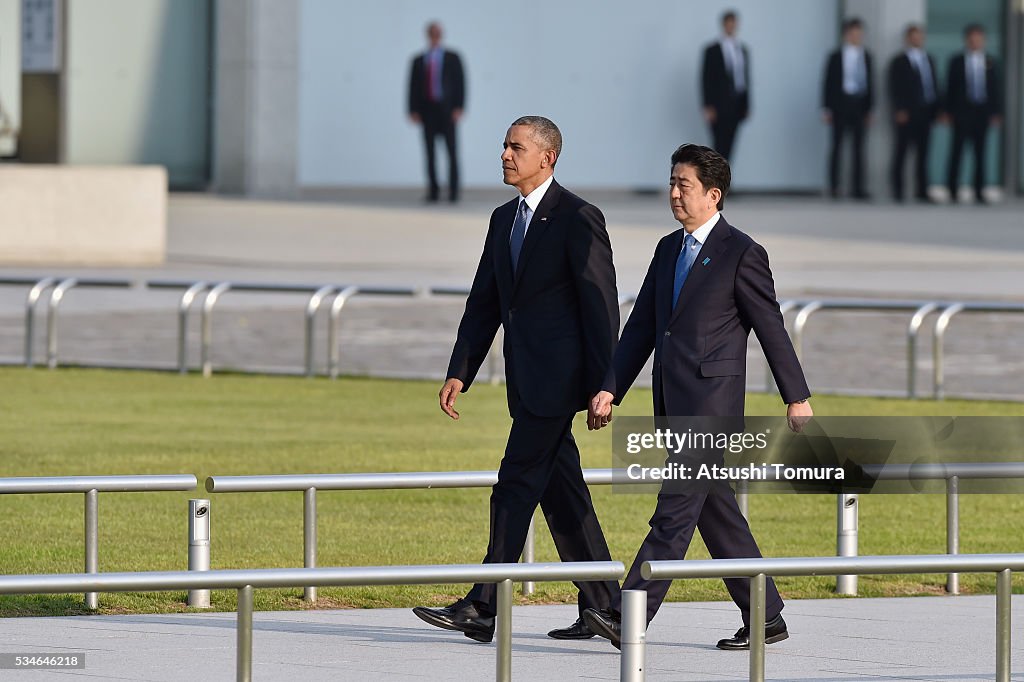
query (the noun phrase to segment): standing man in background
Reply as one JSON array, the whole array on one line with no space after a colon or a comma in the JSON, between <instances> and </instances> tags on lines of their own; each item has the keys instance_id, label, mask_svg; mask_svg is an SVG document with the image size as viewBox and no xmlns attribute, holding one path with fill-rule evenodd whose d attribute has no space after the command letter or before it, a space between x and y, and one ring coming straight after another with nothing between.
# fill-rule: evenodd
<instances>
[{"instance_id":1,"label":"standing man in background","mask_svg":"<svg viewBox=\"0 0 1024 682\"><path fill-rule=\"evenodd\" d=\"M998 125L1001 119L1001 93L995 60L985 52L985 32L983 27L977 24L970 24L964 31L965 51L953 57L949 64L947 102L946 109L953 127L952 147L947 181L951 201L956 202L959 182L961 156L965 140L970 140L974 153L974 190L977 203L985 203L983 192L984 185L986 136L990 125Z\"/></svg>"},{"instance_id":2,"label":"standing man in background","mask_svg":"<svg viewBox=\"0 0 1024 682\"><path fill-rule=\"evenodd\" d=\"M409 84L408 109L410 120L422 126L426 150L428 188L425 200L432 203L437 202L440 194L435 161L435 141L438 136L443 136L447 151L449 164L449 200L454 203L459 199L459 177L456 138L456 125L463 115L465 98L465 80L463 66L458 54L442 47L442 29L439 23L431 22L427 28L429 50L413 59Z\"/></svg>"},{"instance_id":3,"label":"standing man in background","mask_svg":"<svg viewBox=\"0 0 1024 682\"><path fill-rule=\"evenodd\" d=\"M541 507L562 561L610 561L610 553L581 470L580 454L571 432L573 418L600 389L610 364L619 327L619 309L611 246L601 210L561 187L552 175L563 145L560 131L552 121L540 116L525 116L514 121L506 133L501 158L504 183L518 189L518 196L498 207L493 213L439 399L442 411L453 419L460 419L454 408L458 394L469 389L490 348L499 326L503 327L507 398L512 424L490 500L489 540L484 563L518 563L536 507ZM491 642L497 604L495 584L476 584L465 597L444 608L416 607L415 615L438 628L460 631L472 640ZM580 616L574 624L547 633L554 639L588 639L594 635L581 619L585 608L607 609L620 595L617 581L578 582Z\"/></svg>"},{"instance_id":4,"label":"standing man in background","mask_svg":"<svg viewBox=\"0 0 1024 682\"><path fill-rule=\"evenodd\" d=\"M839 197L839 174L840 152L843 139L848 133L852 136L853 151L853 197L857 199L869 199L865 183L864 138L866 128L870 123L874 97L871 55L863 48L863 24L858 18L850 18L843 23L843 46L831 54L827 63L823 89L823 120L832 127L832 137L829 170L830 193L833 198Z\"/></svg>"},{"instance_id":5,"label":"standing man in background","mask_svg":"<svg viewBox=\"0 0 1024 682\"><path fill-rule=\"evenodd\" d=\"M904 166L908 148L913 147L915 151L915 198L921 201L929 201L928 195L927 164L931 129L937 113L939 98L935 67L932 57L924 49L925 35L922 27L911 24L905 30L905 51L897 55L890 64L888 79L889 94L892 102L895 131L895 144L891 169L891 180L893 197L898 203L904 200L903 182Z\"/></svg>"},{"instance_id":6,"label":"standing man in background","mask_svg":"<svg viewBox=\"0 0 1024 682\"><path fill-rule=\"evenodd\" d=\"M749 115L749 56L746 46L742 45L736 37L738 20L735 11L727 11L721 18L723 34L719 40L709 45L704 52L702 72L703 114L711 129L714 149L727 159L730 158L738 126Z\"/></svg>"}]
</instances>

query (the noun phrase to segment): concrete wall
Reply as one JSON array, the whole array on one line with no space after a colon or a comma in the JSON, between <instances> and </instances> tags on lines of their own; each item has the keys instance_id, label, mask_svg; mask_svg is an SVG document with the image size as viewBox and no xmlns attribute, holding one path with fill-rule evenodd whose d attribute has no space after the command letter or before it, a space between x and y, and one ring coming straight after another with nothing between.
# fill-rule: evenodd
<instances>
[{"instance_id":1,"label":"concrete wall","mask_svg":"<svg viewBox=\"0 0 1024 682\"><path fill-rule=\"evenodd\" d=\"M8 265L59 264L108 265L149 265L163 263L166 251L166 215L167 175L163 167L113 167L22 165L0 165L0 263Z\"/></svg>"},{"instance_id":2,"label":"concrete wall","mask_svg":"<svg viewBox=\"0 0 1024 682\"><path fill-rule=\"evenodd\" d=\"M498 156L506 125L521 113L550 115L564 131L565 147L558 174L568 185L595 187L662 187L666 182L670 151L684 141L710 142L710 135L700 115L699 72L703 45L718 36L720 14L730 7L740 12L740 35L752 51L752 118L740 131L734 162L734 185L746 189L820 189L824 183L826 132L819 115L820 86L825 56L837 44L839 0L710 0L701 3L657 0L641 3L595 3L588 0L524 0L512 7L464 0L393 0L377 3L301 0L299 39L298 185L415 186L423 183L423 152L418 129L407 122L405 100L410 59L424 48L424 24L435 18L445 25L448 45L462 53L468 71L468 108L460 140L465 183L470 186L494 186L500 183Z\"/></svg>"},{"instance_id":3,"label":"concrete wall","mask_svg":"<svg viewBox=\"0 0 1024 682\"><path fill-rule=\"evenodd\" d=\"M216 52L215 56L213 186L216 191L282 197L292 196L296 188L296 165L298 130L298 0L218 0L216 4Z\"/></svg>"},{"instance_id":4,"label":"concrete wall","mask_svg":"<svg viewBox=\"0 0 1024 682\"><path fill-rule=\"evenodd\" d=\"M20 10L21 0L0 0L0 104L7 115L11 124L15 129L20 128L21 106L21 60L20 53L21 31ZM9 156L15 152L16 141L13 135L4 135L0 132L0 156ZM0 129L4 121L0 120Z\"/></svg>"},{"instance_id":5,"label":"concrete wall","mask_svg":"<svg viewBox=\"0 0 1024 682\"><path fill-rule=\"evenodd\" d=\"M209 0L90 0L67 2L66 27L67 43L64 98L65 162L76 164L159 164L166 166L174 185L203 186L208 178L209 116Z\"/></svg>"}]
</instances>

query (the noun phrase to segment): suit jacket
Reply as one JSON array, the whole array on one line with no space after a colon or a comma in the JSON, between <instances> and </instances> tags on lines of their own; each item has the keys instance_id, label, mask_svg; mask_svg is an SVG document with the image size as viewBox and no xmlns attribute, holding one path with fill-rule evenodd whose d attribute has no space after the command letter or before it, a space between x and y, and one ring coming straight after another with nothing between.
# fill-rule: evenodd
<instances>
[{"instance_id":1,"label":"suit jacket","mask_svg":"<svg viewBox=\"0 0 1024 682\"><path fill-rule=\"evenodd\" d=\"M977 105L971 102L967 89L966 70L966 53L960 53L951 58L948 69L946 108L947 112L955 118L963 118L969 110L974 109ZM991 56L986 54L985 59L986 101L982 106L983 111L987 116L998 115L1002 110L1002 95L995 61Z\"/></svg>"},{"instance_id":2,"label":"suit jacket","mask_svg":"<svg viewBox=\"0 0 1024 682\"><path fill-rule=\"evenodd\" d=\"M823 87L823 108L833 112L843 112L845 97L843 86L843 70L842 49L840 48L831 53L827 63ZM847 112L866 114L873 108L874 100L874 83L871 54L865 49L866 85L865 99L860 104L862 110L858 112Z\"/></svg>"},{"instance_id":3,"label":"suit jacket","mask_svg":"<svg viewBox=\"0 0 1024 682\"><path fill-rule=\"evenodd\" d=\"M465 83L464 72L461 60L458 54L449 50L444 50L441 71L442 92L441 107L448 112L454 109L463 109L465 100ZM425 53L415 57L412 63L409 82L408 109L409 113L423 115L431 104L427 91L427 75L425 65Z\"/></svg>"},{"instance_id":4,"label":"suit jacket","mask_svg":"<svg viewBox=\"0 0 1024 682\"><path fill-rule=\"evenodd\" d=\"M889 94L894 111L904 110L915 116L923 116L931 120L937 112L940 101L940 97L934 61L930 55L926 55L930 69L930 77L934 98L932 102L926 102L921 76L916 67L907 54L903 52L896 56L890 64L888 75Z\"/></svg>"},{"instance_id":5,"label":"suit jacket","mask_svg":"<svg viewBox=\"0 0 1024 682\"><path fill-rule=\"evenodd\" d=\"M534 415L551 417L572 414L586 408L587 400L599 390L609 366L619 327L619 309L611 247L603 216L597 208L553 182L534 212L520 254L517 271L512 272L509 242L519 197L497 208L491 217L484 248L465 308L446 376L461 379L467 391L489 350L499 325L504 327L504 352L509 410L514 415L520 401Z\"/></svg>"},{"instance_id":6,"label":"suit jacket","mask_svg":"<svg viewBox=\"0 0 1024 682\"><path fill-rule=\"evenodd\" d=\"M704 107L714 107L719 115L734 116L745 119L749 111L750 72L749 68L750 60L746 45L740 45L744 58L744 81L747 89L741 93L736 92L732 76L727 67L721 43L716 41L705 48L702 70L702 83L703 103Z\"/></svg>"},{"instance_id":7,"label":"suit jacket","mask_svg":"<svg viewBox=\"0 0 1024 682\"><path fill-rule=\"evenodd\" d=\"M667 416L743 416L744 408L747 339L752 328L756 333L786 404L807 398L810 394L777 303L766 251L743 232L729 225L722 215L702 247L680 293L678 305L671 306L676 261L686 232L681 228L661 239L620 340L603 388L615 395L616 404L622 399L653 350L655 403L657 415L660 394Z\"/></svg>"}]
</instances>

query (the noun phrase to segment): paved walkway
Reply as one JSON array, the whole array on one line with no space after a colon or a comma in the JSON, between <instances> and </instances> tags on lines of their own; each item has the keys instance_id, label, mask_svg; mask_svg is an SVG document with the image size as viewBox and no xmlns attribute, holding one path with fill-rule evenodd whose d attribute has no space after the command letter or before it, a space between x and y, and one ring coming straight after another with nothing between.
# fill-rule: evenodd
<instances>
[{"instance_id":1,"label":"paved walkway","mask_svg":"<svg viewBox=\"0 0 1024 682\"><path fill-rule=\"evenodd\" d=\"M767 647L767 679L830 682L885 680L944 682L994 679L995 668L994 596L872 599L792 600L785 609L791 639ZM254 679L313 682L324 680L493 680L496 648L421 623L406 609L293 612L257 612L254 619ZM85 654L84 670L0 672L2 680L63 680L79 678L147 681L228 680L235 676L235 615L231 613L0 619L0 652L57 652ZM648 631L647 679L670 681L747 680L747 652L719 652L713 642L736 631L738 617L731 602L666 604ZM532 681L618 680L619 656L606 641L560 642L545 637L546 630L566 625L576 617L574 606L524 606L513 610L513 678ZM1024 596L1013 596L1013 661L1018 671L1024 670ZM1011 679L1024 681L1024 672L1017 672Z\"/></svg>"},{"instance_id":2,"label":"paved walkway","mask_svg":"<svg viewBox=\"0 0 1024 682\"><path fill-rule=\"evenodd\" d=\"M491 209L509 196L505 191L471 193L460 206L424 207L402 192L348 192L333 202L268 202L204 195L172 195L170 202L167 264L146 268L0 267L0 276L64 275L199 280L469 287ZM740 197L726 207L729 220L752 234L768 248L781 298L839 297L1024 300L1024 228L1020 201L985 208L837 203L814 199ZM60 319L61 358L74 363L171 367L176 361L177 293L139 290L81 290L68 293ZM460 299L431 300L354 298L346 307L341 331L342 373L442 378L463 303ZM898 395L906 391L906 313L885 314L820 312L807 327L804 364L813 390ZM303 295L228 293L222 299L215 318L213 359L216 367L249 370L298 371L303 367ZM970 314L957 318L947 336L947 395L1024 397L1024 316ZM663 198L600 192L587 194L606 212L622 293L637 292L658 238L676 228ZM22 359L25 287L0 287L0 361L15 363ZM931 393L930 335L924 332L919 354L918 393ZM755 346L750 353L750 388L763 387L764 362ZM198 359L198 317L193 317L189 339L192 363ZM320 320L317 355L321 368L326 360L324 320ZM37 336L36 357L43 357L43 333Z\"/></svg>"}]
</instances>

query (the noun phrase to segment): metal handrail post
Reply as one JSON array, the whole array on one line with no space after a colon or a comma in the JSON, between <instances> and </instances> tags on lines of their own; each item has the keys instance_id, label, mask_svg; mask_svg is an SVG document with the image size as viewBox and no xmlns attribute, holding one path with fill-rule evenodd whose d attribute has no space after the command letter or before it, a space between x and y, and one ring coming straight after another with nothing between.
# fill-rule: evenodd
<instances>
[{"instance_id":1,"label":"metal handrail post","mask_svg":"<svg viewBox=\"0 0 1024 682\"><path fill-rule=\"evenodd\" d=\"M317 314L327 296L338 288L334 285L325 285L312 294L307 303L305 311L305 373L307 377L315 376L314 344L315 322Z\"/></svg>"},{"instance_id":2,"label":"metal handrail post","mask_svg":"<svg viewBox=\"0 0 1024 682\"><path fill-rule=\"evenodd\" d=\"M750 653L749 660L749 679L753 682L765 682L765 648L766 598L766 574L759 573L751 578L750 585L750 613L749 636Z\"/></svg>"},{"instance_id":3,"label":"metal handrail post","mask_svg":"<svg viewBox=\"0 0 1024 682\"><path fill-rule=\"evenodd\" d=\"M231 288L231 282L221 282L215 286L207 293L203 304L201 320L201 365L203 377L209 378L212 374L212 361L210 357L212 342L212 316L213 310L220 296Z\"/></svg>"},{"instance_id":4,"label":"metal handrail post","mask_svg":"<svg viewBox=\"0 0 1024 682\"><path fill-rule=\"evenodd\" d=\"M956 303L946 307L936 321L933 333L933 396L935 400L944 400L944 342L946 331L952 318L964 309L965 305L961 303Z\"/></svg>"},{"instance_id":5,"label":"metal handrail post","mask_svg":"<svg viewBox=\"0 0 1024 682\"><path fill-rule=\"evenodd\" d=\"M939 308L939 304L935 302L929 302L916 309L909 323L907 333L907 398L916 400L917 396L916 384L917 380L917 341L920 328L929 314Z\"/></svg>"},{"instance_id":6,"label":"metal handrail post","mask_svg":"<svg viewBox=\"0 0 1024 682\"><path fill-rule=\"evenodd\" d=\"M303 517L304 531L304 567L309 568L315 568L317 563L317 511L316 488L310 488L304 490L304 513ZM304 587L304 600L309 603L315 603L317 599L317 586L310 585Z\"/></svg>"},{"instance_id":7,"label":"metal handrail post","mask_svg":"<svg viewBox=\"0 0 1024 682\"><path fill-rule=\"evenodd\" d=\"M794 349L798 359L802 360L803 342L804 329L811 315L823 306L823 301L812 301L801 307L794 320L792 334L792 341Z\"/></svg>"},{"instance_id":8,"label":"metal handrail post","mask_svg":"<svg viewBox=\"0 0 1024 682\"><path fill-rule=\"evenodd\" d=\"M951 555L959 554L959 476L951 476L946 480L947 490L946 500L947 504L947 553ZM947 576L946 591L954 596L959 594L959 574L951 571Z\"/></svg>"},{"instance_id":9,"label":"metal handrail post","mask_svg":"<svg viewBox=\"0 0 1024 682\"><path fill-rule=\"evenodd\" d=\"M642 682L645 678L645 649L647 618L647 592L643 590L623 590L621 597L621 629L620 682Z\"/></svg>"},{"instance_id":10,"label":"metal handrail post","mask_svg":"<svg viewBox=\"0 0 1024 682\"><path fill-rule=\"evenodd\" d=\"M996 678L997 682L1010 682L1011 676L1011 610L1012 574L1011 569L1005 569L998 572L996 578L997 585L996 602Z\"/></svg>"},{"instance_id":11,"label":"metal handrail post","mask_svg":"<svg viewBox=\"0 0 1024 682\"><path fill-rule=\"evenodd\" d=\"M56 369L58 362L57 358L58 344L57 316L60 305L66 292L78 284L78 280L74 278L68 278L63 280L51 291L47 313L47 333L46 337L47 353L47 365L49 369Z\"/></svg>"},{"instance_id":12,"label":"metal handrail post","mask_svg":"<svg viewBox=\"0 0 1024 682\"><path fill-rule=\"evenodd\" d=\"M33 357L34 336L35 328L35 309L38 301L46 290L53 286L57 283L57 278L53 277L47 277L36 282L30 290L26 298L25 311L25 366L30 368L34 366Z\"/></svg>"},{"instance_id":13,"label":"metal handrail post","mask_svg":"<svg viewBox=\"0 0 1024 682\"><path fill-rule=\"evenodd\" d=\"M498 371L498 359L501 357L504 333L503 329L499 329L495 335L488 352L487 358L488 372L488 381L490 385L499 385L501 380Z\"/></svg>"},{"instance_id":14,"label":"metal handrail post","mask_svg":"<svg viewBox=\"0 0 1024 682\"><path fill-rule=\"evenodd\" d=\"M187 361L187 333L188 317L193 303L198 295L209 289L210 285L206 282L200 281L190 286L183 294L179 302L178 309L178 369L180 374L186 374L188 370Z\"/></svg>"},{"instance_id":15,"label":"metal handrail post","mask_svg":"<svg viewBox=\"0 0 1024 682\"><path fill-rule=\"evenodd\" d=\"M838 494L837 499L837 557L858 557L858 532L859 502L857 494ZM836 593L844 595L856 595L858 590L858 575L838 575L836 579Z\"/></svg>"},{"instance_id":16,"label":"metal handrail post","mask_svg":"<svg viewBox=\"0 0 1024 682\"><path fill-rule=\"evenodd\" d=\"M501 682L511 682L512 618L511 609L512 605L513 587L512 579L505 579L497 583L497 611L495 622L497 644L496 667L496 681Z\"/></svg>"},{"instance_id":17,"label":"metal handrail post","mask_svg":"<svg viewBox=\"0 0 1024 682\"><path fill-rule=\"evenodd\" d=\"M331 379L337 379L339 372L340 354L338 337L341 311L348 300L359 292L359 286L348 286L337 293L331 306L328 330L328 374Z\"/></svg>"},{"instance_id":18,"label":"metal handrail post","mask_svg":"<svg viewBox=\"0 0 1024 682\"><path fill-rule=\"evenodd\" d=\"M253 619L253 588L250 584L237 589L236 661L237 682L251 682L252 678Z\"/></svg>"},{"instance_id":19,"label":"metal handrail post","mask_svg":"<svg viewBox=\"0 0 1024 682\"><path fill-rule=\"evenodd\" d=\"M749 482L745 480L739 480L736 485L736 496L737 504L742 515L749 523Z\"/></svg>"},{"instance_id":20,"label":"metal handrail post","mask_svg":"<svg viewBox=\"0 0 1024 682\"><path fill-rule=\"evenodd\" d=\"M85 511L84 515L85 525L85 572L89 574L98 573L98 490L94 489L85 492ZM98 594L94 592L86 592L84 596L86 609L96 610L98 606Z\"/></svg>"},{"instance_id":21,"label":"metal handrail post","mask_svg":"<svg viewBox=\"0 0 1024 682\"><path fill-rule=\"evenodd\" d=\"M522 563L534 563L535 559L535 515L531 517L522 556ZM535 585L533 581L524 581L522 584L522 594L525 596L532 595L535 590Z\"/></svg>"}]
</instances>

